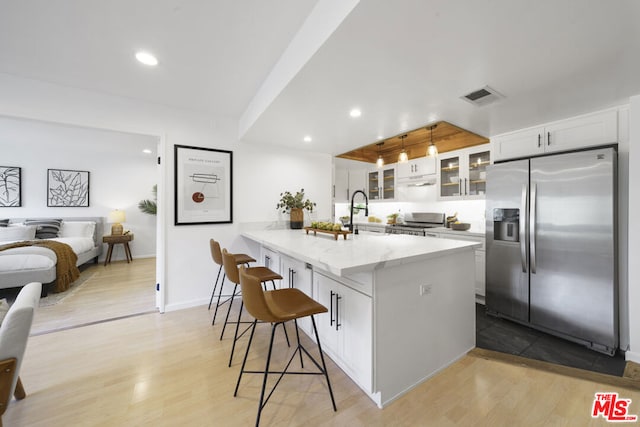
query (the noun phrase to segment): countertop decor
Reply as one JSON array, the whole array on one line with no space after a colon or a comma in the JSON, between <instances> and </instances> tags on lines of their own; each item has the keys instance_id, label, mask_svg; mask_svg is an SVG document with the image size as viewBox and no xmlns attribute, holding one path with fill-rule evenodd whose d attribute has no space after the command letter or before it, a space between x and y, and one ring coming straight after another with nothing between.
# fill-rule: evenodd
<instances>
[{"instance_id":1,"label":"countertop decor","mask_svg":"<svg viewBox=\"0 0 640 427\"><path fill-rule=\"evenodd\" d=\"M282 209L282 213L290 212L290 229L302 229L304 220L303 211L305 209L311 212L316 204L309 199L304 199L304 189L300 189L294 196L291 192L287 191L280 193L281 198L277 205L276 209Z\"/></svg>"}]
</instances>

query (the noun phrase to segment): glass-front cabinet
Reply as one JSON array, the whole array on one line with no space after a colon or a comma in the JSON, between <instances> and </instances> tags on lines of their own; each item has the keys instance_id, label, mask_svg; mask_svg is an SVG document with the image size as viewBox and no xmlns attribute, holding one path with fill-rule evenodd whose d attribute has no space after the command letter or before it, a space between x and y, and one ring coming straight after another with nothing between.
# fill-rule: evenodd
<instances>
[{"instance_id":1,"label":"glass-front cabinet","mask_svg":"<svg viewBox=\"0 0 640 427\"><path fill-rule=\"evenodd\" d=\"M369 200L391 200L395 198L395 167L389 167L385 168L379 169L369 171L367 176L368 192L368 196Z\"/></svg>"},{"instance_id":2,"label":"glass-front cabinet","mask_svg":"<svg viewBox=\"0 0 640 427\"><path fill-rule=\"evenodd\" d=\"M486 168L491 162L490 151L488 143L483 145L461 150L444 153L439 156L438 167L438 198L441 200L476 198L484 198L486 187Z\"/></svg>"}]
</instances>

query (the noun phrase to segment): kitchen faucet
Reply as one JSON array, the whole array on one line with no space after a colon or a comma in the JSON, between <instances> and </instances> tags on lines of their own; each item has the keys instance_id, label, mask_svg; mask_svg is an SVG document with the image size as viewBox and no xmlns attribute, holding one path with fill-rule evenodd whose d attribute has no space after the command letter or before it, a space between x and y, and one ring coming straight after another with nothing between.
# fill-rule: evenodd
<instances>
[{"instance_id":1,"label":"kitchen faucet","mask_svg":"<svg viewBox=\"0 0 640 427\"><path fill-rule=\"evenodd\" d=\"M351 200L350 214L349 231L353 232L353 211L354 207L353 202L356 194L359 193L363 194L363 195L365 199L365 216L368 216L368 198L365 192L361 190L355 190L353 194Z\"/></svg>"}]
</instances>

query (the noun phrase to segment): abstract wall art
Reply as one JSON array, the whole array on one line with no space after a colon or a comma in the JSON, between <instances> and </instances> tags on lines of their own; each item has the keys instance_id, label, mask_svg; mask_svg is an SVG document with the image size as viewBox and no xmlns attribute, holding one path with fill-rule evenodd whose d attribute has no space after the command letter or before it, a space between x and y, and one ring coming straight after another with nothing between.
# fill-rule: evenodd
<instances>
[{"instance_id":1,"label":"abstract wall art","mask_svg":"<svg viewBox=\"0 0 640 427\"><path fill-rule=\"evenodd\" d=\"M89 177L90 173L87 171L65 170L57 169L48 169L47 186L47 207L89 207Z\"/></svg>"},{"instance_id":2,"label":"abstract wall art","mask_svg":"<svg viewBox=\"0 0 640 427\"><path fill-rule=\"evenodd\" d=\"M0 207L21 207L21 167L16 167L0 166Z\"/></svg>"}]
</instances>

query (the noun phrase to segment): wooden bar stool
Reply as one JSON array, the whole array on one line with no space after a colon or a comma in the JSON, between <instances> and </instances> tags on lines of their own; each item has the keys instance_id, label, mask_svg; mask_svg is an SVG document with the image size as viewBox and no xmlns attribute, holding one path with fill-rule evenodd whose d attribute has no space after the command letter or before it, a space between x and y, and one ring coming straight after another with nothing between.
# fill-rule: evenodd
<instances>
[{"instance_id":1,"label":"wooden bar stool","mask_svg":"<svg viewBox=\"0 0 640 427\"><path fill-rule=\"evenodd\" d=\"M213 261L220 266L218 272L211 296L208 309L212 308L211 307L218 284L219 276L223 269L223 263L221 250L219 242L215 241L214 239L210 239L210 250ZM215 309L211 324L214 325L216 319L218 308L231 300L236 296L235 291L233 295L224 295L229 297L221 303L220 302L222 295L222 291L225 278L224 274L221 282ZM250 256L245 254L232 254L237 265L247 265L252 262L257 261Z\"/></svg>"},{"instance_id":2,"label":"wooden bar stool","mask_svg":"<svg viewBox=\"0 0 640 427\"><path fill-rule=\"evenodd\" d=\"M233 254L228 253L226 249L222 249L223 264L226 276L229 280L235 284L234 289L234 295L236 292L236 287L240 286L240 279L238 265L234 259ZM257 278L266 291L266 282L271 282L274 290L276 289L275 280L281 280L282 276L263 266L256 267L245 267L253 276ZM245 322L241 321L241 317L244 303L242 301L238 315L232 348L229 361L229 367L231 366L237 340L243 336L249 329L249 327L239 334L239 325L242 323L248 323L252 324L254 322ZM286 328L283 323L283 328L288 345L290 345ZM227 313L227 319L225 319L225 324L227 323L231 304ZM220 338L222 339L224 332L224 327Z\"/></svg>"},{"instance_id":3,"label":"wooden bar stool","mask_svg":"<svg viewBox=\"0 0 640 427\"><path fill-rule=\"evenodd\" d=\"M298 289L294 288L287 288L270 291L262 291L259 278L249 274L250 270L242 267L240 273L240 280L242 292L242 298L247 310L255 319L251 327L251 333L234 393L234 398L237 394L243 373L258 373L263 374L263 381L255 426L259 425L262 410L285 374L300 374L323 375L326 379L334 412L337 410L315 322L314 315L327 312L327 308L317 302ZM270 364L273 346L275 329L278 325L290 320L294 321L296 329L297 346L283 371L271 371ZM268 322L272 323L270 343L264 371L257 371L245 370L246 362L253 338L257 321ZM297 319L310 316L320 356L321 366L300 343ZM302 355L303 351L320 372L296 371L287 371L296 354L299 354L302 368ZM265 400L265 391L269 374L279 374L278 379Z\"/></svg>"}]
</instances>

